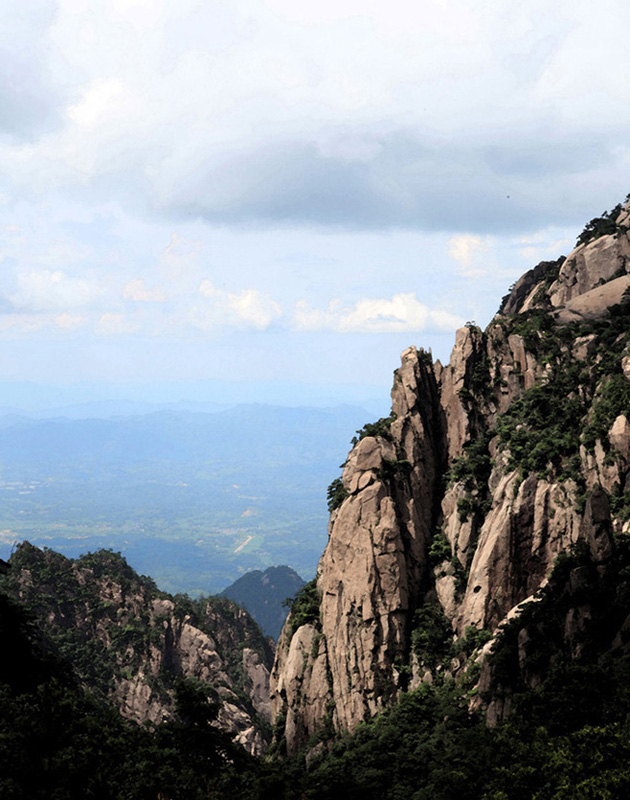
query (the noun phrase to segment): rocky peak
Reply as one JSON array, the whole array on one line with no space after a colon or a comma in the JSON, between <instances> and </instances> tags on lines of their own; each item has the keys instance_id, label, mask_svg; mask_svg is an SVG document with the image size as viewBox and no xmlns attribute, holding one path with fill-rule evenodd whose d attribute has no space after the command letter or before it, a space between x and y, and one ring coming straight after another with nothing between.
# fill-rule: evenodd
<instances>
[{"instance_id":1,"label":"rocky peak","mask_svg":"<svg viewBox=\"0 0 630 800\"><path fill-rule=\"evenodd\" d=\"M516 282L485 332L471 324L458 331L449 364L432 364L429 353L408 348L394 377L391 418L364 427L348 457L330 520L329 541L318 568L319 615L305 627L294 627L290 616L279 644L271 685L272 706L290 753L327 729L349 730L395 701L408 687L436 677L436 671L463 671L467 662L438 663L414 643L426 638L423 625L440 614L459 640L471 631L496 633L524 602L545 586L557 557L583 541L602 565L608 557L612 533L620 534L630 526L630 420L630 309L625 304L630 278L629 204L590 222L569 257L541 263Z\"/></svg>"},{"instance_id":2,"label":"rocky peak","mask_svg":"<svg viewBox=\"0 0 630 800\"><path fill-rule=\"evenodd\" d=\"M618 302L630 281L630 202L626 202L625 206L618 205L612 212L605 212L601 217L592 219L578 239L578 245L567 258L561 257L556 261L542 262L520 278L503 299L498 313L504 317L525 312L535 308L548 307L559 310L573 307L571 302L618 278L622 280L614 285L614 290L607 294L606 301L599 304L598 312L605 313L606 309ZM576 306L594 312L593 306L596 295L591 295L585 302Z\"/></svg>"}]
</instances>

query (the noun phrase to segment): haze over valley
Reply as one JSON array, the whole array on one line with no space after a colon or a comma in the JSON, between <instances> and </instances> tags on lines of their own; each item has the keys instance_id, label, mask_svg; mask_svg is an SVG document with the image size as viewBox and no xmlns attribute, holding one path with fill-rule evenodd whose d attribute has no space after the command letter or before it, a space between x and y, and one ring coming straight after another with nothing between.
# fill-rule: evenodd
<instances>
[{"instance_id":1,"label":"haze over valley","mask_svg":"<svg viewBox=\"0 0 630 800\"><path fill-rule=\"evenodd\" d=\"M122 552L137 571L151 575L162 589L172 592L216 593L247 571L287 563L305 578L311 578L326 541L327 524L326 487L338 475L356 429L372 419L370 412L358 407L296 408L251 404L202 413L169 409L112 418L73 419L66 417L36 419L15 415L0 416L0 556L7 558L16 541L27 539L40 547L47 546L73 557L103 547Z\"/></svg>"}]
</instances>

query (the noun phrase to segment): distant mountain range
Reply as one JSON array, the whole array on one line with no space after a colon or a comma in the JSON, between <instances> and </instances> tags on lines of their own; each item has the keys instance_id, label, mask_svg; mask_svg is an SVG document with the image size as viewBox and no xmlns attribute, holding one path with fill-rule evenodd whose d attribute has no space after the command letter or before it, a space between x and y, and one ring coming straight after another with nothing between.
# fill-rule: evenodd
<instances>
[{"instance_id":1,"label":"distant mountain range","mask_svg":"<svg viewBox=\"0 0 630 800\"><path fill-rule=\"evenodd\" d=\"M352 434L373 416L363 408L352 406L330 408L269 406L249 403L205 413L171 409L111 418L34 418L13 414L0 416L0 557L8 557L14 543L25 539L75 557L90 550L109 548L123 552L135 569L153 576L166 592L217 593L245 573L285 563L308 578L313 575L327 532L326 488L345 459Z\"/></svg>"},{"instance_id":2,"label":"distant mountain range","mask_svg":"<svg viewBox=\"0 0 630 800\"><path fill-rule=\"evenodd\" d=\"M268 567L265 571L255 570L244 575L223 591L222 595L244 607L260 626L265 634L277 641L289 609L283 604L288 598L292 598L305 582L291 567L283 566Z\"/></svg>"}]
</instances>

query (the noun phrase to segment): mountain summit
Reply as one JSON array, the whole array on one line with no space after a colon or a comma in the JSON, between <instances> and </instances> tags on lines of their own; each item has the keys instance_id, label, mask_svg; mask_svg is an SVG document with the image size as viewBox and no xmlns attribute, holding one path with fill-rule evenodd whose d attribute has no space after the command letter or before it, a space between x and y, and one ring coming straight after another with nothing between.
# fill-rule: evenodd
<instances>
[{"instance_id":1,"label":"mountain summit","mask_svg":"<svg viewBox=\"0 0 630 800\"><path fill-rule=\"evenodd\" d=\"M589 222L571 255L537 265L513 286L485 332L470 323L458 331L450 362L444 366L422 350L407 348L393 380L391 416L359 430L340 479L331 483L329 541L320 562L315 583L298 595L279 641L271 687L277 739L290 755L326 730L344 732L394 704L403 692L444 676L467 676L471 686L485 690L470 703L483 706L490 725L506 717L510 704L506 685L499 693L497 659L488 658L507 629L553 584L572 597L559 622L568 659L579 659L595 610L583 597L613 568L617 539L628 533L630 521L630 206L629 202ZM516 656L521 679L533 687L542 675L523 654L531 632L522 627ZM619 611L604 646L624 648L630 616ZM560 557L572 566L566 587L554 571Z\"/></svg>"}]
</instances>

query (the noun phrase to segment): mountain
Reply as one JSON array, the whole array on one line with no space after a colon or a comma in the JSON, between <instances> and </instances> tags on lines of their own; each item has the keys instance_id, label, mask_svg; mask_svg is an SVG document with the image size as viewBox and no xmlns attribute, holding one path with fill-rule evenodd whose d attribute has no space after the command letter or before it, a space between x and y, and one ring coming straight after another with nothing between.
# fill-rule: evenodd
<instances>
[{"instance_id":1,"label":"mountain","mask_svg":"<svg viewBox=\"0 0 630 800\"><path fill-rule=\"evenodd\" d=\"M597 668L617 688L602 660L612 653L627 680L630 649L630 325L630 206L629 202L590 222L569 257L542 263L524 275L512 288L485 332L471 323L458 331L450 362L445 366L414 346L405 351L394 377L391 415L360 430L340 477L331 483L329 538L315 578L295 599L278 644L271 686L277 750L292 754L307 746L321 754L321 744L398 705L409 692L455 680L471 714L476 709L491 727L507 721L522 693L548 691L547 677L556 669L556 696L567 697L558 687ZM619 716L602 717L604 707L614 706L611 691L588 720L601 725ZM626 700L614 714L630 711Z\"/></svg>"},{"instance_id":2,"label":"mountain","mask_svg":"<svg viewBox=\"0 0 630 800\"><path fill-rule=\"evenodd\" d=\"M329 538L315 579L296 591L279 640L270 681L273 739L264 759L250 757L230 740L229 730L252 752L260 752L266 734L264 678L270 646L247 613L226 599L168 596L132 570L120 555L106 551L73 560L23 544L0 570L0 765L0 797L77 797L294 799L429 800L548 800L630 797L630 201L589 222L569 257L539 264L512 287L485 332L470 324L458 332L450 363L444 366L422 350L408 348L394 377L391 414L358 430L341 475L328 486Z\"/></svg>"},{"instance_id":3,"label":"mountain","mask_svg":"<svg viewBox=\"0 0 630 800\"><path fill-rule=\"evenodd\" d=\"M268 677L273 655L270 645L248 613L225 598L211 597L195 600L183 595L171 596L158 590L151 579L136 574L119 554L104 550L73 560L51 550L42 550L23 542L12 555L5 574L0 577L0 590L31 613L43 635L51 642L55 654L67 662L85 687L117 708L123 717L141 725L148 722L159 724L174 718L177 688L183 681L192 681L211 701L219 703L218 724L249 752L263 753L268 739L270 715Z\"/></svg>"},{"instance_id":4,"label":"mountain","mask_svg":"<svg viewBox=\"0 0 630 800\"><path fill-rule=\"evenodd\" d=\"M289 566L268 567L265 571L256 570L246 573L223 591L221 595L243 606L260 626L264 633L276 640L280 633L288 612L286 605L287 598L291 598L305 585L303 579Z\"/></svg>"}]
</instances>

